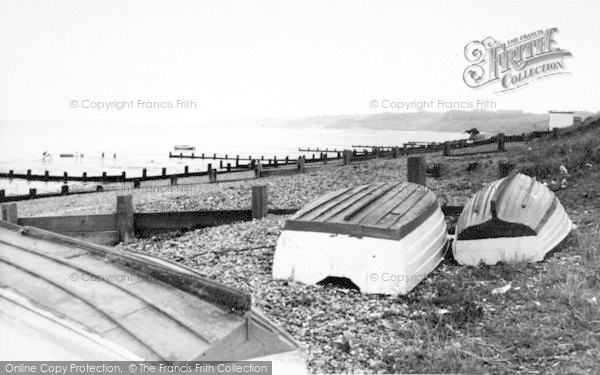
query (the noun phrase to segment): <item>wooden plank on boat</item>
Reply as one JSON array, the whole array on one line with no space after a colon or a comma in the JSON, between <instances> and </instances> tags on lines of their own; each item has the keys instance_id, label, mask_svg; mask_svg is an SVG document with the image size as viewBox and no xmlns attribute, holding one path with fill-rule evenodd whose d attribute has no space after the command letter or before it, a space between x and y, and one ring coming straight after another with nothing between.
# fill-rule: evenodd
<instances>
[{"instance_id":1,"label":"wooden plank on boat","mask_svg":"<svg viewBox=\"0 0 600 375\"><path fill-rule=\"evenodd\" d=\"M369 236L378 238L395 239L401 238L407 233L405 228L410 224L409 228L417 226L429 217L439 206L433 192L421 186L405 182L396 183L365 185L334 192L312 202L308 207L303 209L286 222L285 229L305 231L326 232L359 236Z\"/></svg>"}]
</instances>

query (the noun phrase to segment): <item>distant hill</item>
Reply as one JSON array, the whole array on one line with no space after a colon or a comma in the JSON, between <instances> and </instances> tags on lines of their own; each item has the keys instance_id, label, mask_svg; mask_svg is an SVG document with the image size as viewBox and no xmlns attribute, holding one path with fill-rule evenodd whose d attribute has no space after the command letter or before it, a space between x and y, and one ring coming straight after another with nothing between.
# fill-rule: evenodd
<instances>
[{"instance_id":1,"label":"distant hill","mask_svg":"<svg viewBox=\"0 0 600 375\"><path fill-rule=\"evenodd\" d=\"M549 114L537 114L514 110L506 111L492 111L478 110L476 111L418 112L410 113L384 113L368 115L318 116L281 121L277 126L292 128L313 128L346 129L358 128L382 130L413 130L459 132L475 127L482 132L516 134L542 129L548 122ZM584 118L594 114L586 112L576 113Z\"/></svg>"}]
</instances>

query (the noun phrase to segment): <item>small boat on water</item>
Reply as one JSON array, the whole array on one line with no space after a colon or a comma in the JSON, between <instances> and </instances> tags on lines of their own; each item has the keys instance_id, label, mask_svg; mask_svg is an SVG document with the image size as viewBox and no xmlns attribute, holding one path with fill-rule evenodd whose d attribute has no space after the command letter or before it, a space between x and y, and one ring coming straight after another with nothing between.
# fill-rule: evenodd
<instances>
[{"instance_id":1,"label":"small boat on water","mask_svg":"<svg viewBox=\"0 0 600 375\"><path fill-rule=\"evenodd\" d=\"M76 156L73 154L61 153L59 156L62 158L73 158Z\"/></svg>"},{"instance_id":2,"label":"small boat on water","mask_svg":"<svg viewBox=\"0 0 600 375\"><path fill-rule=\"evenodd\" d=\"M478 192L468 201L461 214L456 227L456 238L453 244L453 257L462 265L476 265L482 262L491 265L501 262L506 263L531 262L541 261L547 253L557 246L570 232L572 224L564 208L552 191L538 181L520 173L517 173L491 183Z\"/></svg>"},{"instance_id":3,"label":"small boat on water","mask_svg":"<svg viewBox=\"0 0 600 375\"><path fill-rule=\"evenodd\" d=\"M196 148L194 146L188 145L175 145L174 148L175 151L195 151Z\"/></svg>"},{"instance_id":4,"label":"small boat on water","mask_svg":"<svg viewBox=\"0 0 600 375\"><path fill-rule=\"evenodd\" d=\"M147 255L117 250L35 228L17 225L0 220L0 328L2 335L0 346L0 358L13 361L24 360L72 360L197 361L255 360L272 361L274 374L289 369L297 373L305 373L304 350L292 337L269 320L252 306L249 294L203 277L195 271L172 262Z\"/></svg>"},{"instance_id":5,"label":"small boat on water","mask_svg":"<svg viewBox=\"0 0 600 375\"><path fill-rule=\"evenodd\" d=\"M348 279L364 293L389 294L406 294L428 275L443 260L447 247L447 233L445 219L434 194L423 186L404 182L355 186L330 193L308 204L287 221L277 244L273 264L273 279L291 279L310 284L318 283L328 278Z\"/></svg>"}]
</instances>

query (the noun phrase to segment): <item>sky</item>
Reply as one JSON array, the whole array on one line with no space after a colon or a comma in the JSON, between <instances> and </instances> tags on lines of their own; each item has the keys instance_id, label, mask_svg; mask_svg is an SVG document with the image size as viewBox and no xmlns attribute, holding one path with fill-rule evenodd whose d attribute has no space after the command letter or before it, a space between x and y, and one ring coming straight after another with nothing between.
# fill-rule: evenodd
<instances>
[{"instance_id":1,"label":"sky","mask_svg":"<svg viewBox=\"0 0 600 375\"><path fill-rule=\"evenodd\" d=\"M600 50L596 47L600 32L600 2L594 1L361 1L349 0L309 1L231 1L143 0L65 1L0 0L0 121L84 122L103 123L192 123L223 119L294 117L402 112L407 109L382 108L384 103L434 100L439 111L439 102L492 101L497 109L515 109L542 113L551 110L600 110ZM533 31L557 27L556 40L560 48L570 50L574 57L565 60L567 74L537 81L520 90L498 93L498 84L474 90L463 83L463 72L469 64L464 55L465 46L470 42L491 36L502 42ZM132 108L116 109L117 102L130 102ZM112 101L114 108L95 108Z\"/></svg>"}]
</instances>

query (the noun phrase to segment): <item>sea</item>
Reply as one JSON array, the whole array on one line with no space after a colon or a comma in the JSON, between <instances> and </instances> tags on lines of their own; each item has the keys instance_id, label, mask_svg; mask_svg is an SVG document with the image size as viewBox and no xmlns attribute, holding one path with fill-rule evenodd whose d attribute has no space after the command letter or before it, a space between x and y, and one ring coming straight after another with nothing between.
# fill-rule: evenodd
<instances>
[{"instance_id":1,"label":"sea","mask_svg":"<svg viewBox=\"0 0 600 375\"><path fill-rule=\"evenodd\" d=\"M284 159L287 155L291 160L303 154L309 157L312 153L301 153L298 148L347 149L355 145L401 146L407 142L439 142L467 138L468 134L452 132L410 131L359 129L281 128L269 126L236 127L183 125L97 124L80 125L61 123L19 123L1 122L0 127L0 172L26 173L29 168L35 174L43 174L46 170L52 175L62 175L65 171L70 175L81 175L84 171L89 176L101 175L105 171L109 176L126 172L128 177L141 176L142 169L146 167L148 175L160 174L163 168L167 168L167 173L182 173L186 164L190 171L205 171L209 162L218 167L214 160L169 158L169 152L178 153L174 149L174 145L190 145L195 147L194 155L213 155L246 158ZM38 193L59 191L63 183L0 179L0 188L8 195L28 194L30 188L36 188ZM60 154L71 154L75 157L60 157ZM52 156L44 158L44 152Z\"/></svg>"}]
</instances>

